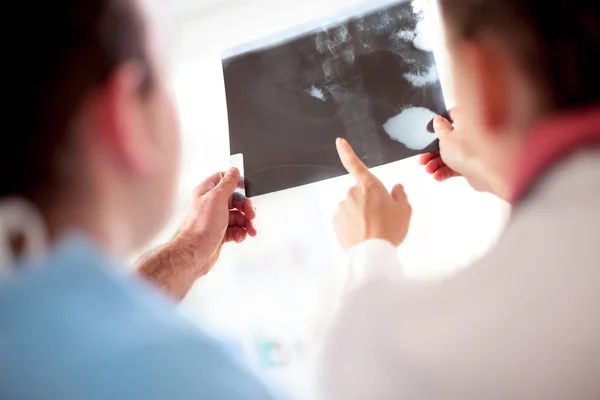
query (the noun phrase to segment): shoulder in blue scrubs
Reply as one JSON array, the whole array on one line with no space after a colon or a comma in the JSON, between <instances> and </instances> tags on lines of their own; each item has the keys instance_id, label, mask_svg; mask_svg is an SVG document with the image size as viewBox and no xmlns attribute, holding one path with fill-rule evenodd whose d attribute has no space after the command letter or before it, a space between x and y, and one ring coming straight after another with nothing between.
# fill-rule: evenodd
<instances>
[{"instance_id":1,"label":"shoulder in blue scrubs","mask_svg":"<svg viewBox=\"0 0 600 400\"><path fill-rule=\"evenodd\" d=\"M279 398L233 351L216 338L177 315L175 305L143 281L127 276L91 243L78 237L71 237L60 242L40 266L17 265L17 274L6 281L0 281L0 399L42 399L213 399L218 400L241 399L272 399Z\"/></svg>"}]
</instances>

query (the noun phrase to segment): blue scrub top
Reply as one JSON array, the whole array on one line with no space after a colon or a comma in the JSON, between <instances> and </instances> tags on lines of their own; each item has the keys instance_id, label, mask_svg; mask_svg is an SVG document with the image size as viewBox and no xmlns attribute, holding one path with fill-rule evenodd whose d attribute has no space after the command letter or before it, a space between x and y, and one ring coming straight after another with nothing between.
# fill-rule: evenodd
<instances>
[{"instance_id":1,"label":"blue scrub top","mask_svg":"<svg viewBox=\"0 0 600 400\"><path fill-rule=\"evenodd\" d=\"M217 338L178 315L175 304L142 280L129 276L90 242L84 239L71 237L57 245L41 266L23 266L8 281L0 281L0 399L54 400L85 399L212 399L218 400L241 399L263 400L279 398L241 359L236 353Z\"/></svg>"}]
</instances>

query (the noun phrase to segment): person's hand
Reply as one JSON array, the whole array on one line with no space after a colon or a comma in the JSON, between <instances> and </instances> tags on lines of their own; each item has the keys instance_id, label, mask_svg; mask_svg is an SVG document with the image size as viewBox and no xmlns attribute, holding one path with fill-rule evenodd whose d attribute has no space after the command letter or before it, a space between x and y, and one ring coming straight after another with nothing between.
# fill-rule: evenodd
<instances>
[{"instance_id":1,"label":"person's hand","mask_svg":"<svg viewBox=\"0 0 600 400\"><path fill-rule=\"evenodd\" d=\"M446 163L445 158L457 158L451 154L458 153L459 157L462 153L459 142L454 144L452 140L458 141L461 135L450 135L455 129L451 122L441 116L437 116L434 120L434 127L435 133L438 137L439 141L440 151L427 153L417 157L420 164L425 166L425 171L434 177L435 181L442 182L451 178L462 176L462 175ZM457 116L453 109L450 114L455 121Z\"/></svg>"},{"instance_id":2,"label":"person's hand","mask_svg":"<svg viewBox=\"0 0 600 400\"><path fill-rule=\"evenodd\" d=\"M175 298L182 299L189 291L196 280L210 272L218 259L223 245L228 242L242 243L248 236L254 236L258 233L253 223L256 213L251 201L234 193L239 183L240 175L237 169L233 168L225 173L217 173L206 179L196 187L189 209L181 227L174 239L162 246L151 251L142 257L138 264L140 275L147 279Z\"/></svg>"},{"instance_id":3,"label":"person's hand","mask_svg":"<svg viewBox=\"0 0 600 400\"><path fill-rule=\"evenodd\" d=\"M399 246L404 240L408 232L412 210L402 185L395 185L390 194L381 181L376 178L354 152L349 143L342 139L338 139L336 143L340 158L345 168L356 180L356 185L349 190L346 200L341 203L333 220L334 229L341 245L346 251L355 245L370 239L383 239L389 241L395 246Z\"/></svg>"},{"instance_id":4,"label":"person's hand","mask_svg":"<svg viewBox=\"0 0 600 400\"><path fill-rule=\"evenodd\" d=\"M197 254L205 269L204 274L210 271L218 259L223 245L228 242L242 243L248 236L255 237L257 232L253 222L256 216L256 212L251 201L233 192L238 186L240 178L239 171L235 168L231 168L227 173L222 172L212 175L195 188L191 204L176 239L180 243L184 243L188 246Z\"/></svg>"},{"instance_id":5,"label":"person's hand","mask_svg":"<svg viewBox=\"0 0 600 400\"><path fill-rule=\"evenodd\" d=\"M469 143L464 126L464 118L453 109L451 113L454 124L441 116L434 117L434 130L439 139L440 151L419 155L418 162L425 167L426 172L432 175L436 181L442 182L454 177L464 177L475 190L489 192L506 199L508 191L502 180L494 175L485 164L485 160L481 160L476 156Z\"/></svg>"}]
</instances>

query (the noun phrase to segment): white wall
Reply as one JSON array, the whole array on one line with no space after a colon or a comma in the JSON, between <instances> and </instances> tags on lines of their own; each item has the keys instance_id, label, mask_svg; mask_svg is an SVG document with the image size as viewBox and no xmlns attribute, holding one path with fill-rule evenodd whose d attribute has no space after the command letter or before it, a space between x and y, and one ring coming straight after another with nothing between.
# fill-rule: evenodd
<instances>
[{"instance_id":1,"label":"white wall","mask_svg":"<svg viewBox=\"0 0 600 400\"><path fill-rule=\"evenodd\" d=\"M300 387L304 374L305 347L309 353L326 323L344 276L345 258L335 241L329 220L352 181L346 176L328 181L263 197L257 199L259 237L243 245L226 247L220 262L210 276L200 281L184 303L187 312L194 318L201 319L239 338L252 349L256 338L278 342L297 357L290 367L272 371L295 388ZM175 88L180 109L184 136L184 171L181 192L183 197L206 175L228 166L229 151L225 95L222 78L220 51L338 11L357 0L304 0L300 2L279 0L255 0L244 2L234 1L207 8L208 12L184 13L178 20L181 31L177 73L175 77ZM389 186L399 182L404 184L414 208L414 216L409 236L399 253L408 274L415 279L438 278L466 265L489 248L501 228L507 212L506 205L488 195L475 193L460 179L442 184L435 183L413 159L374 169L375 173ZM169 233L179 220L177 215Z\"/></svg>"}]
</instances>

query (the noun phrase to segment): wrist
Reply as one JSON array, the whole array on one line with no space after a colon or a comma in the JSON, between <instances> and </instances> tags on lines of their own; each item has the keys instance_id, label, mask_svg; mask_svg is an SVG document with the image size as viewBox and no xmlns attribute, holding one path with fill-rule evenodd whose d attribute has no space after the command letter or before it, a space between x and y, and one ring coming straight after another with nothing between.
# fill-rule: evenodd
<instances>
[{"instance_id":1,"label":"wrist","mask_svg":"<svg viewBox=\"0 0 600 400\"><path fill-rule=\"evenodd\" d=\"M178 236L167 243L149 253L140 260L139 265L139 271L140 275L152 282L164 291L177 299L183 299L198 279L205 275L210 269L210 265L202 256L195 242L187 240Z\"/></svg>"},{"instance_id":2,"label":"wrist","mask_svg":"<svg viewBox=\"0 0 600 400\"><path fill-rule=\"evenodd\" d=\"M510 189L508 185L500 178L496 177L490 173L485 180L485 181L481 186L481 191L489 193L503 200L509 201L510 193Z\"/></svg>"},{"instance_id":3,"label":"wrist","mask_svg":"<svg viewBox=\"0 0 600 400\"><path fill-rule=\"evenodd\" d=\"M392 243L387 240L381 239L370 239L354 246L348 251L349 265L349 271L346 283L346 289L349 290L355 289L358 285L363 284L370 280L378 278L387 278L403 276L403 270L397 266L397 249Z\"/></svg>"},{"instance_id":4,"label":"wrist","mask_svg":"<svg viewBox=\"0 0 600 400\"><path fill-rule=\"evenodd\" d=\"M375 243L379 246L391 246L395 248L399 246L394 245L391 240L378 237L374 237L370 238L367 238L350 246L347 251L348 255L352 256L356 249L359 249L369 245L370 244Z\"/></svg>"},{"instance_id":5,"label":"wrist","mask_svg":"<svg viewBox=\"0 0 600 400\"><path fill-rule=\"evenodd\" d=\"M178 233L170 242L166 244L168 251L174 257L184 260L190 272L198 278L206 275L211 268L211 255L201 247L202 239L197 237L191 237L185 234Z\"/></svg>"},{"instance_id":6,"label":"wrist","mask_svg":"<svg viewBox=\"0 0 600 400\"><path fill-rule=\"evenodd\" d=\"M363 247L366 243L373 243L386 244L395 248L397 248L403 243L395 244L393 239L389 239L384 237L386 235L368 235L368 236L359 241L355 241L350 243L344 247L345 252L350 255L354 250L354 249Z\"/></svg>"},{"instance_id":7,"label":"wrist","mask_svg":"<svg viewBox=\"0 0 600 400\"><path fill-rule=\"evenodd\" d=\"M510 188L502 178L502 177L492 171L482 161L477 161L474 165L469 174L463 174L472 188L480 192L484 192L492 194L504 200L508 199L510 195Z\"/></svg>"}]
</instances>

